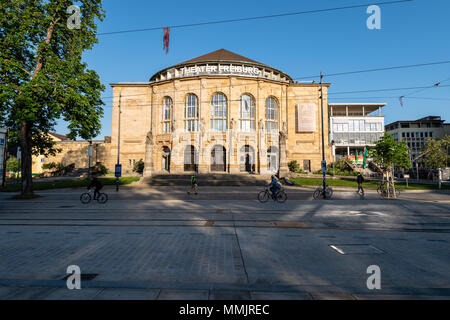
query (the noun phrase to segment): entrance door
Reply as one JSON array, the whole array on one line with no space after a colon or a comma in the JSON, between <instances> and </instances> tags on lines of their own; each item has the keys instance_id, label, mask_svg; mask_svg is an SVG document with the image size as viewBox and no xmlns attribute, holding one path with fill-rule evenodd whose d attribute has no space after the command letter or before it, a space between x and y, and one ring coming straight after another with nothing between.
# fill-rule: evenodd
<instances>
[{"instance_id":1,"label":"entrance door","mask_svg":"<svg viewBox=\"0 0 450 320\"><path fill-rule=\"evenodd\" d=\"M255 170L255 154L254 150L251 146L247 145L244 146L240 148L240 171L242 172L246 172L253 173Z\"/></svg>"},{"instance_id":2,"label":"entrance door","mask_svg":"<svg viewBox=\"0 0 450 320\"><path fill-rule=\"evenodd\" d=\"M303 163L304 171L310 172L311 171L310 166L310 160L304 160Z\"/></svg>"},{"instance_id":3,"label":"entrance door","mask_svg":"<svg viewBox=\"0 0 450 320\"><path fill-rule=\"evenodd\" d=\"M185 147L184 158L184 171L197 171L197 161L198 159L197 152L194 146L190 145L189 145Z\"/></svg>"},{"instance_id":4,"label":"entrance door","mask_svg":"<svg viewBox=\"0 0 450 320\"><path fill-rule=\"evenodd\" d=\"M278 170L278 149L279 148L272 146L268 148L267 153L267 162L268 170L273 173L276 173Z\"/></svg>"},{"instance_id":5,"label":"entrance door","mask_svg":"<svg viewBox=\"0 0 450 320\"><path fill-rule=\"evenodd\" d=\"M226 171L226 148L221 145L216 145L212 148L211 153L211 161L210 168L211 166L211 171L218 171L222 172Z\"/></svg>"},{"instance_id":6,"label":"entrance door","mask_svg":"<svg viewBox=\"0 0 450 320\"><path fill-rule=\"evenodd\" d=\"M164 146L163 148L162 161L163 159L162 167L164 171L170 172L170 148L169 148L166 146Z\"/></svg>"}]
</instances>

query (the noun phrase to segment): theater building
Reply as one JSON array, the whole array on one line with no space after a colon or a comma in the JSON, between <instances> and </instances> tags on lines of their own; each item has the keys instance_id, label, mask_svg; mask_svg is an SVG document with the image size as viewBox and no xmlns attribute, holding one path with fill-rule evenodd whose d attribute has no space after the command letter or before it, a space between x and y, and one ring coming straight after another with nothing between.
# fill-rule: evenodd
<instances>
[{"instance_id":1,"label":"theater building","mask_svg":"<svg viewBox=\"0 0 450 320\"><path fill-rule=\"evenodd\" d=\"M148 82L120 82L112 84L113 92L113 109L110 154L108 166L114 167L119 149L123 170L131 170L135 162L141 159L145 162L144 176L160 173L196 173L267 174L278 173L282 176L288 172L287 162L296 160L305 171L320 170L322 157L321 98L320 83L298 83L287 74L277 69L223 49L221 49L164 69L151 76ZM326 159L328 163L332 160L329 136L327 92L329 84L323 84L323 109Z\"/></svg>"}]
</instances>

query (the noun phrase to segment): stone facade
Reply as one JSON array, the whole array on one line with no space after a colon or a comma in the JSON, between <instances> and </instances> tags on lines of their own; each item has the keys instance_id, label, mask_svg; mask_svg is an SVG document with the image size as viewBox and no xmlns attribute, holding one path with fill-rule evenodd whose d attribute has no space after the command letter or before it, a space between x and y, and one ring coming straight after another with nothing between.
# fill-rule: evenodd
<instances>
[{"instance_id":1,"label":"stone facade","mask_svg":"<svg viewBox=\"0 0 450 320\"><path fill-rule=\"evenodd\" d=\"M286 75L277 70L250 60L239 59L239 63L248 63L262 70L260 76L237 74L200 74L185 76L177 76L180 69L193 64L202 65L213 59L195 59L170 69L163 70L146 83L112 83L113 90L112 139L108 164L110 168L114 167L119 147L119 103L120 107L120 158L124 171L132 169L134 163L143 158L146 164L144 175L148 176L157 173L211 172L272 174L279 173L283 177L287 172L287 162L296 160L302 169L320 170L322 157L322 141L320 83L296 83ZM323 84L323 106L325 145L325 159L331 162L331 150L328 139L328 125L327 92L329 84ZM249 104L255 106L249 120L243 120L243 107L248 112ZM190 121L188 106L195 105L198 100L198 110L194 109L194 120ZM231 52L227 61L220 61L218 66L230 64L236 63ZM242 129L245 121L253 123L251 130ZM212 116L218 121L221 129L217 128ZM307 106L308 114L304 113L302 106ZM193 130L189 132L189 125L194 124ZM217 106L221 115L217 120Z\"/></svg>"},{"instance_id":2,"label":"stone facade","mask_svg":"<svg viewBox=\"0 0 450 320\"><path fill-rule=\"evenodd\" d=\"M65 166L73 164L75 169L82 168L88 168L89 162L88 150L89 146L89 141L75 141L63 138L61 135L55 135L50 133L50 135L56 143L55 148L62 150L54 156L50 156L46 157L42 155L32 157L32 170L33 174L39 174L45 171L42 167L43 164L52 162L57 163L61 163ZM105 137L105 141L92 141L92 147L91 166L93 166L97 163L100 162L106 166L110 167L110 154L111 156L110 147L110 137Z\"/></svg>"}]
</instances>

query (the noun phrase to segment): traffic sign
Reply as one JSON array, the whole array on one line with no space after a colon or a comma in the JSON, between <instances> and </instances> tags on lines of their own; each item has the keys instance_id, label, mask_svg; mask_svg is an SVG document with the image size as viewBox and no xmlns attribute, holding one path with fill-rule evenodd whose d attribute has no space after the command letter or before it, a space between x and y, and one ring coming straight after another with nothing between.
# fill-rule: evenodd
<instances>
[{"instance_id":1,"label":"traffic sign","mask_svg":"<svg viewBox=\"0 0 450 320\"><path fill-rule=\"evenodd\" d=\"M121 177L121 174L122 168L121 164L116 164L115 167L115 177Z\"/></svg>"}]
</instances>

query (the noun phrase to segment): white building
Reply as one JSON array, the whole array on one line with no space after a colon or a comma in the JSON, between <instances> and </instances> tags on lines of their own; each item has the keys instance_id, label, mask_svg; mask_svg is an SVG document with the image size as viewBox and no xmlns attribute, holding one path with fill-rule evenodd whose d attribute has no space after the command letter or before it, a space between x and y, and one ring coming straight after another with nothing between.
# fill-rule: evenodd
<instances>
[{"instance_id":1,"label":"white building","mask_svg":"<svg viewBox=\"0 0 450 320\"><path fill-rule=\"evenodd\" d=\"M407 120L397 121L386 125L386 131L393 136L395 141L405 141L409 147L412 166L422 168L426 167L423 160L419 157L425 145L427 138L440 139L446 134L450 134L449 129L449 125L444 123L440 116L429 116L415 120Z\"/></svg>"},{"instance_id":2,"label":"white building","mask_svg":"<svg viewBox=\"0 0 450 320\"><path fill-rule=\"evenodd\" d=\"M357 153L361 160L366 146L374 146L376 141L382 137L384 133L384 116L382 116L381 109L387 103L329 103L330 141L332 144L332 153L336 161L342 157L352 157Z\"/></svg>"}]
</instances>

